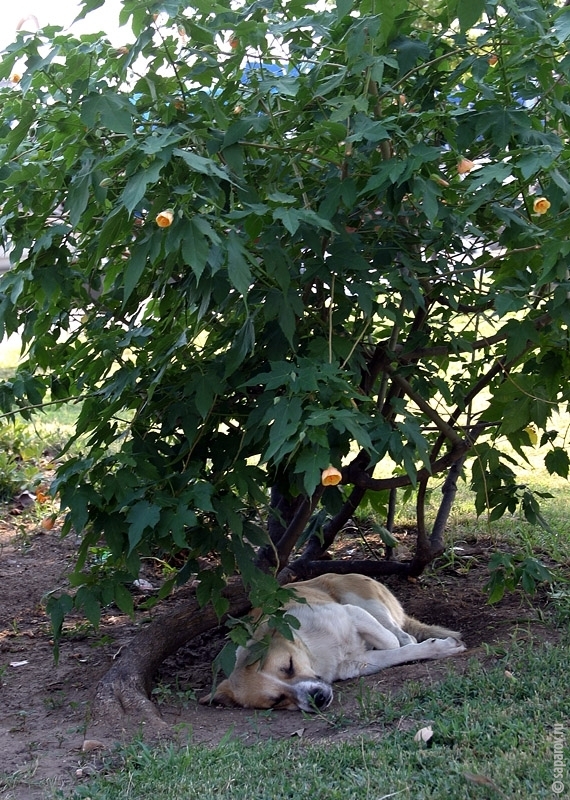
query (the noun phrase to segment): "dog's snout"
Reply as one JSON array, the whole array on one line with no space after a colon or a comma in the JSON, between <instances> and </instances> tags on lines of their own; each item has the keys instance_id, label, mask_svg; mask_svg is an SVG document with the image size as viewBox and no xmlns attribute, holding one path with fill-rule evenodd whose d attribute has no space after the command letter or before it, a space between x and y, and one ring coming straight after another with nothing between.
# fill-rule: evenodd
<instances>
[{"instance_id":1,"label":"dog's snout","mask_svg":"<svg viewBox=\"0 0 570 800\"><path fill-rule=\"evenodd\" d=\"M332 691L327 687L315 687L309 694L310 700L317 709L321 710L327 707L332 700Z\"/></svg>"}]
</instances>

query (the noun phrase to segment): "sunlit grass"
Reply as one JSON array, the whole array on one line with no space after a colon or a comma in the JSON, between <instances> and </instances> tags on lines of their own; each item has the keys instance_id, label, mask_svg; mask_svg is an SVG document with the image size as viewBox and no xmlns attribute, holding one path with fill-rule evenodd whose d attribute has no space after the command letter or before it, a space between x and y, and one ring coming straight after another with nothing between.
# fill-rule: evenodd
<instances>
[{"instance_id":1,"label":"sunlit grass","mask_svg":"<svg viewBox=\"0 0 570 800\"><path fill-rule=\"evenodd\" d=\"M25 428L25 437L31 445L34 440L38 448L46 450L60 449L72 435L80 406L74 403L59 403L53 405L49 405L33 414L29 421L17 420L13 423L6 418L0 422L6 436L11 425L15 436L21 439ZM10 380L14 375L21 357L21 340L17 335L13 335L0 341L0 380Z\"/></svg>"},{"instance_id":2,"label":"sunlit grass","mask_svg":"<svg viewBox=\"0 0 570 800\"><path fill-rule=\"evenodd\" d=\"M21 340L17 335L13 335L0 341L0 380L7 380L12 376L20 360L21 346Z\"/></svg>"}]
</instances>

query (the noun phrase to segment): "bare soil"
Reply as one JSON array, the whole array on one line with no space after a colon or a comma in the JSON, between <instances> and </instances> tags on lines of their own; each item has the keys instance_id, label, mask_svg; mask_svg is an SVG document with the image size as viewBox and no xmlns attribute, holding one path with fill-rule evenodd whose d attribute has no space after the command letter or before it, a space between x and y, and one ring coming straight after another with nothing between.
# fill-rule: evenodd
<instances>
[{"instance_id":1,"label":"bare soil","mask_svg":"<svg viewBox=\"0 0 570 800\"><path fill-rule=\"evenodd\" d=\"M148 617L148 612L133 621L113 608L106 608L99 631L95 631L78 617L67 621L58 665L54 663L50 630L43 603L46 593L66 586L66 576L73 562L77 542L72 535L62 540L56 528L45 532L37 521L6 512L0 519L0 794L6 800L38 800L49 797L56 786L67 791L97 771L117 741L114 720L95 725L90 722L90 701L97 682ZM365 732L368 736L383 735L383 719L364 722L359 710L364 686L393 694L409 680L429 684L442 680L452 669L462 672L470 659L477 658L484 669L506 653L515 637L554 641L560 637L545 610L546 595L540 593L531 599L519 594L508 595L496 606L488 606L483 588L488 578L488 559L496 544L485 539L457 543L454 558L439 563L416 583L389 578L386 582L414 617L462 631L468 652L451 661L417 663L392 668L368 679L338 684L335 701L326 715L311 717L299 713L226 710L198 705L197 699L210 689L212 678L211 661L223 644L223 631L215 630L186 646L165 663L156 679L154 697L164 718L172 727L173 735L193 743L217 744L227 734L253 743L261 738L301 736L310 739L349 737ZM343 533L334 557L362 557L362 538L354 528ZM413 537L401 530L399 555L405 554ZM418 721L400 719L399 726L414 726Z\"/></svg>"}]
</instances>

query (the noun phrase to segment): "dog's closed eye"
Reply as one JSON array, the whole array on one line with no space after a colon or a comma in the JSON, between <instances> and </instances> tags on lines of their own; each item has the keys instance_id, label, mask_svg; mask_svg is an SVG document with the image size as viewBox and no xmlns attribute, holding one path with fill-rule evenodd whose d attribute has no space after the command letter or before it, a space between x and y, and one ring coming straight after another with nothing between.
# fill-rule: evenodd
<instances>
[{"instance_id":1,"label":"dog's closed eye","mask_svg":"<svg viewBox=\"0 0 570 800\"><path fill-rule=\"evenodd\" d=\"M284 694L282 694L277 697L270 700L270 705L273 709L277 707L282 703L288 700L287 696Z\"/></svg>"},{"instance_id":2,"label":"dog's closed eye","mask_svg":"<svg viewBox=\"0 0 570 800\"><path fill-rule=\"evenodd\" d=\"M289 678L293 678L295 674L295 669L292 656L291 655L288 665L280 668L280 670L285 676Z\"/></svg>"}]
</instances>

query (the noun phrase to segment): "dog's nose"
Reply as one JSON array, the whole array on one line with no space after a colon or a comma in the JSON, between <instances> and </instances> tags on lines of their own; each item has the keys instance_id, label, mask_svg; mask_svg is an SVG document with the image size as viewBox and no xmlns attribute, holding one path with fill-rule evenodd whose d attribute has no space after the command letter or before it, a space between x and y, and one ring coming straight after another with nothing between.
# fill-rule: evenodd
<instances>
[{"instance_id":1,"label":"dog's nose","mask_svg":"<svg viewBox=\"0 0 570 800\"><path fill-rule=\"evenodd\" d=\"M314 704L317 709L321 710L327 707L332 700L332 691L327 687L315 687L309 694L310 701Z\"/></svg>"}]
</instances>

